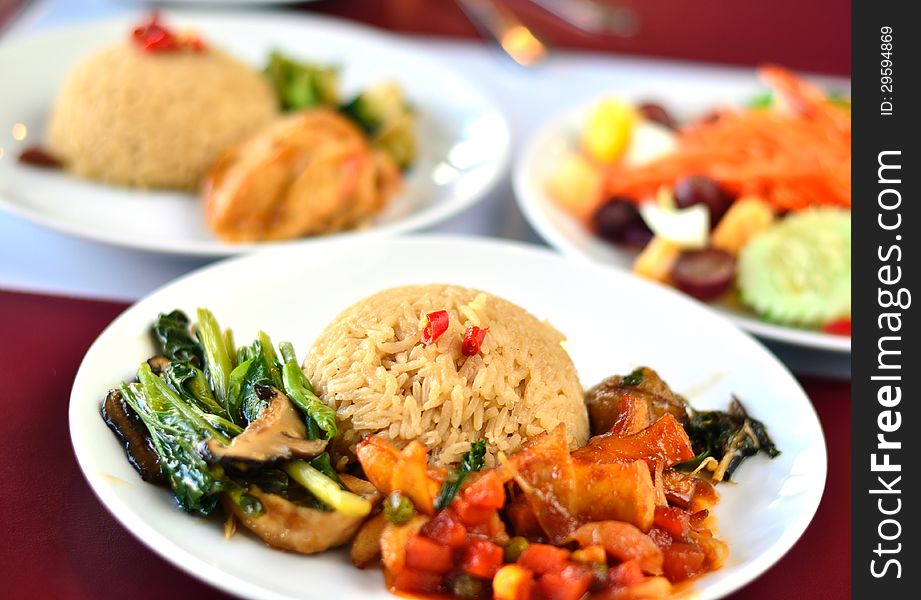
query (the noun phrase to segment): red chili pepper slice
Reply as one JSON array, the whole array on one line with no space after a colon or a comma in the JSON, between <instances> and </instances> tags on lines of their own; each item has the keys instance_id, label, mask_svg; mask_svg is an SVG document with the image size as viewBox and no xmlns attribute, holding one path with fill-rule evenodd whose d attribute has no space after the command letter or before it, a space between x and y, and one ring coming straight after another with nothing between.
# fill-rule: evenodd
<instances>
[{"instance_id":1,"label":"red chili pepper slice","mask_svg":"<svg viewBox=\"0 0 921 600\"><path fill-rule=\"evenodd\" d=\"M480 328L476 326L470 326L466 329L462 344L462 354L469 357L479 353L481 345L489 328L490 327Z\"/></svg>"},{"instance_id":2,"label":"red chili pepper slice","mask_svg":"<svg viewBox=\"0 0 921 600\"><path fill-rule=\"evenodd\" d=\"M423 344L427 346L437 341L442 334L448 329L449 321L449 316L446 310L441 310L432 312L427 314L427 322L423 329L421 340Z\"/></svg>"},{"instance_id":3,"label":"red chili pepper slice","mask_svg":"<svg viewBox=\"0 0 921 600\"><path fill-rule=\"evenodd\" d=\"M168 52L180 50L188 50L199 52L204 50L204 44L198 36L190 36L178 37L168 28L160 24L158 13L152 13L148 22L134 29L132 36L144 52Z\"/></svg>"},{"instance_id":4,"label":"red chili pepper slice","mask_svg":"<svg viewBox=\"0 0 921 600\"><path fill-rule=\"evenodd\" d=\"M851 318L845 318L828 323L822 329L827 333L845 336L850 336L852 331L851 322Z\"/></svg>"}]
</instances>

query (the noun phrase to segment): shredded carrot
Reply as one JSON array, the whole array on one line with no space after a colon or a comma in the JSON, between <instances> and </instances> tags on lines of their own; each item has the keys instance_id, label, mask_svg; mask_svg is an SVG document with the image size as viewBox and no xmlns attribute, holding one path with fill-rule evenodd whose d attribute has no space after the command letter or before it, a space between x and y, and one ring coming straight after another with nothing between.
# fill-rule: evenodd
<instances>
[{"instance_id":1,"label":"shredded carrot","mask_svg":"<svg viewBox=\"0 0 921 600\"><path fill-rule=\"evenodd\" d=\"M850 146L851 128L849 112L830 102L821 90L799 79L790 72L775 66L766 66L759 70L760 77L790 108L788 112L754 109L720 111L715 119L697 123L682 129L674 152L653 162L636 167L616 167L610 172L607 187L608 196L632 198L638 202L653 196L662 185L672 185L685 176L702 175L714 180L735 197L755 195L762 198L779 210L797 210L816 205L851 206L850 172L851 158Z\"/></svg>"}]
</instances>

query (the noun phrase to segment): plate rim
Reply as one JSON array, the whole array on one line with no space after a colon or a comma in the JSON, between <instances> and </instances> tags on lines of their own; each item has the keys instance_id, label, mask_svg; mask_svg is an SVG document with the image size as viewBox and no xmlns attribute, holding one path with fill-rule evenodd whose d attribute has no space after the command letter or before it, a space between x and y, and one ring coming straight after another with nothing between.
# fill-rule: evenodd
<instances>
[{"instance_id":1,"label":"plate rim","mask_svg":"<svg viewBox=\"0 0 921 600\"><path fill-rule=\"evenodd\" d=\"M550 219L543 214L541 206L549 197L545 195L541 198L531 191L532 185L527 173L540 148L538 142L565 128L578 115L586 113L593 103L604 96L618 95L616 91L608 94L600 94L587 101L572 105L555 114L527 136L519 148L512 167L512 187L517 205L528 223L543 240L567 256L608 266L623 271L627 271L618 265L597 260L583 252L552 224ZM763 338L793 346L843 355L851 354L851 339L826 333L775 324L750 316L737 314L723 308L688 298L723 316L744 330ZM625 90L634 95L637 90Z\"/></svg>"},{"instance_id":2,"label":"plate rim","mask_svg":"<svg viewBox=\"0 0 921 600\"><path fill-rule=\"evenodd\" d=\"M116 330L137 311L144 309L154 298L207 273L228 269L239 263L267 261L288 254L318 252L319 248L287 247L270 251L228 258L202 267L166 283L131 305L106 326L89 347L81 361L69 396L68 413L68 428L72 447L82 475L107 512L138 541L178 569L207 584L237 596L283 600L291 596L265 588L215 567L202 558L186 550L148 524L136 513L124 507L101 475L93 471L90 433L80 428L78 416L86 403L81 394L83 381L91 376L87 371L100 347L106 343L111 331ZM799 540L812 521L824 495L828 469L828 450L823 427L810 398L790 370L759 341L750 334L727 323L740 343L749 345L798 391L804 412L814 422L816 450L821 450L820 473L812 474L816 484L810 487L803 501L804 509L784 529L783 533L768 551L749 562L734 579L716 585L712 597L719 598L743 588L773 567ZM449 234L423 234L393 238L366 240L367 245L425 246L431 244L491 247L494 251L524 254L564 263L573 260L547 248L522 242L495 238L481 238ZM637 278L612 267L591 261L578 261L587 269L625 278L655 294L665 294L694 311L706 310L676 290ZM726 321L725 317L709 312L710 318Z\"/></svg>"},{"instance_id":3,"label":"plate rim","mask_svg":"<svg viewBox=\"0 0 921 600\"><path fill-rule=\"evenodd\" d=\"M104 229L92 230L30 208L0 192L0 210L45 228L77 238L121 248L167 255L197 257L226 257L299 245L317 245L341 240L393 236L416 231L441 224L483 200L492 193L509 172L515 140L505 113L489 91L444 61L417 53L416 58L446 74L477 96L484 110L483 114L496 118L496 124L502 143L486 177L475 193L450 196L446 201L430 206L390 223L318 236L281 241L228 244L216 239L204 243L184 241L176 243L167 241L151 241L129 235L122 236ZM391 32L369 25L320 14L249 10L239 7L217 11L200 8L172 8L160 12L168 19L222 21L235 22L256 20L266 26L304 22L335 28L368 38L404 53L414 51L412 43ZM126 27L148 12L139 8L121 16L64 25L25 33L9 39L0 39L0 55L19 51L22 46L42 43L55 36L84 35L109 28ZM116 193L135 194L138 190L109 185ZM107 184L80 179L80 182L101 185ZM194 201L200 202L196 194Z\"/></svg>"}]
</instances>

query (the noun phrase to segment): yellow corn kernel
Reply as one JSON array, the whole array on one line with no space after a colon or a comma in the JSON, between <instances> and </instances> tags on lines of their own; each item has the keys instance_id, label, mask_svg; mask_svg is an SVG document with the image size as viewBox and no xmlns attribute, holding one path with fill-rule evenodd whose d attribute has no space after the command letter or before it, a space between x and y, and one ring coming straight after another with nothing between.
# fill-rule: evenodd
<instances>
[{"instance_id":1,"label":"yellow corn kernel","mask_svg":"<svg viewBox=\"0 0 921 600\"><path fill-rule=\"evenodd\" d=\"M595 563L606 564L607 561L606 554L604 547L599 545L593 545L574 551L571 556L574 561L589 564Z\"/></svg>"},{"instance_id":2,"label":"yellow corn kernel","mask_svg":"<svg viewBox=\"0 0 921 600\"><path fill-rule=\"evenodd\" d=\"M598 167L580 155L572 155L564 160L548 182L548 191L551 197L565 210L581 220L588 220L603 198L604 175Z\"/></svg>"},{"instance_id":3,"label":"yellow corn kernel","mask_svg":"<svg viewBox=\"0 0 921 600\"><path fill-rule=\"evenodd\" d=\"M492 583L493 587L493 596L494 600L521 600L528 597L528 589L532 582L531 574L523 568L515 564L507 564L497 571Z\"/></svg>"},{"instance_id":4,"label":"yellow corn kernel","mask_svg":"<svg viewBox=\"0 0 921 600\"><path fill-rule=\"evenodd\" d=\"M629 145L634 127L637 119L635 110L629 103L620 100L608 99L598 103L591 112L587 121L582 137L582 149L592 159L603 164L611 164L620 159L625 153Z\"/></svg>"},{"instance_id":5,"label":"yellow corn kernel","mask_svg":"<svg viewBox=\"0 0 921 600\"><path fill-rule=\"evenodd\" d=\"M654 237L637 257L633 265L633 272L645 278L661 282L668 282L672 267L680 254L680 249L676 244L659 237Z\"/></svg>"},{"instance_id":6,"label":"yellow corn kernel","mask_svg":"<svg viewBox=\"0 0 921 600\"><path fill-rule=\"evenodd\" d=\"M718 223L711 235L711 245L716 248L737 255L746 244L754 237L765 230L771 225L775 218L773 209L768 203L758 197L745 197L737 199Z\"/></svg>"}]
</instances>

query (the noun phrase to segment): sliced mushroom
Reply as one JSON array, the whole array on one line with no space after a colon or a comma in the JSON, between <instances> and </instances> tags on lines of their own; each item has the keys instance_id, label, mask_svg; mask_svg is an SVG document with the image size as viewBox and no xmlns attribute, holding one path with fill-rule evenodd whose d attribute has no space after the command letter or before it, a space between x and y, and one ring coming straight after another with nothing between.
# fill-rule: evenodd
<instances>
[{"instance_id":1,"label":"sliced mushroom","mask_svg":"<svg viewBox=\"0 0 921 600\"><path fill-rule=\"evenodd\" d=\"M125 451L128 460L144 481L164 486L167 482L161 467L160 460L153 447L149 432L141 419L135 412L124 400L119 390L113 389L107 395L101 410L102 417L106 424L118 439Z\"/></svg>"},{"instance_id":2,"label":"sliced mushroom","mask_svg":"<svg viewBox=\"0 0 921 600\"><path fill-rule=\"evenodd\" d=\"M147 363L150 367L153 373L159 376L164 373L169 365L169 359L164 356L157 355L148 359Z\"/></svg>"},{"instance_id":3,"label":"sliced mushroom","mask_svg":"<svg viewBox=\"0 0 921 600\"><path fill-rule=\"evenodd\" d=\"M272 547L284 550L308 554L316 553L345 544L352 538L367 517L361 516L348 516L337 512L325 511L296 505L279 495L264 492L254 485L246 492L262 503L263 513L258 516L246 515L237 503L225 495L223 502L226 510L231 513L248 529ZM379 501L379 495L368 482L351 477L342 477L343 482L350 490L373 502Z\"/></svg>"},{"instance_id":4,"label":"sliced mushroom","mask_svg":"<svg viewBox=\"0 0 921 600\"><path fill-rule=\"evenodd\" d=\"M270 386L256 386L256 392L260 398L268 401L268 405L257 418L250 423L243 432L233 438L229 446L225 446L213 439L209 439L205 444L206 458L213 461L237 463L258 464L299 458L306 459L313 458L325 450L327 442L323 440L305 440L307 432L303 418L285 394Z\"/></svg>"}]
</instances>

